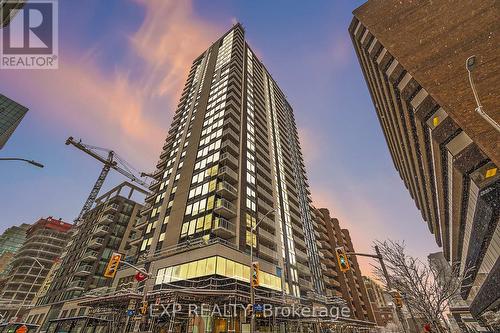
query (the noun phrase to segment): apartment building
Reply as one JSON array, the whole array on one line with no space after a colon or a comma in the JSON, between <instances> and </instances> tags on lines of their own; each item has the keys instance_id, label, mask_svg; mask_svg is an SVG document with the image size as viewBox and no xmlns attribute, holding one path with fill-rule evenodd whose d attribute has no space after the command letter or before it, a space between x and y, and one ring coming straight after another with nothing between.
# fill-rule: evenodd
<instances>
[{"instance_id":1,"label":"apartment building","mask_svg":"<svg viewBox=\"0 0 500 333\"><path fill-rule=\"evenodd\" d=\"M49 217L40 219L27 230L25 242L16 254L12 263L12 269L9 275L9 279L1 292L0 297L3 301L0 309L6 312L5 319L11 316L21 307L21 316L25 311L24 306L30 303L38 291L52 266L61 255L69 239L70 231L72 225L61 220Z\"/></svg>"},{"instance_id":2,"label":"apartment building","mask_svg":"<svg viewBox=\"0 0 500 333\"><path fill-rule=\"evenodd\" d=\"M498 108L500 76L497 69L500 63L500 50L498 16L498 2L491 0L483 0L471 2L413 2L390 0L371 0L355 10L349 31L395 166L439 246L443 248L444 256L452 266L459 267L461 274L468 273L460 292L469 305L471 313L478 318L489 313L499 313L500 290L497 286L500 273L499 179L498 166L500 162L500 133L493 124L500 122ZM470 85L466 61L471 56L477 56L471 74L484 111L493 120L489 121L477 112L475 98Z\"/></svg>"},{"instance_id":3,"label":"apartment building","mask_svg":"<svg viewBox=\"0 0 500 333\"><path fill-rule=\"evenodd\" d=\"M148 281L147 290L164 290L184 281L221 279L248 289L250 271L250 250L253 246L254 260L259 262L263 278L260 288L278 295L284 294L297 300L309 295L320 294L323 288L309 202L309 189L292 108L277 83L246 42L243 27L237 23L193 62L154 174L156 181L150 188L154 193L146 198L147 206L143 213L145 217L137 227L141 229L138 253L138 263L145 266L156 279ZM116 284L130 280L133 270L129 269L117 273Z\"/></svg>"},{"instance_id":4,"label":"apartment building","mask_svg":"<svg viewBox=\"0 0 500 333\"><path fill-rule=\"evenodd\" d=\"M388 302L387 299L393 299L389 294L385 292L378 282L367 276L363 276L363 280L366 288L369 300L372 306L377 325L381 327L386 327L390 323L396 323L397 316L393 302Z\"/></svg>"},{"instance_id":5,"label":"apartment building","mask_svg":"<svg viewBox=\"0 0 500 333\"><path fill-rule=\"evenodd\" d=\"M315 208L313 212L315 218L317 237L321 245L320 251L323 255L320 261L321 265L326 295L331 297L336 296L343 298L351 310L352 317L356 319L364 321L375 322L375 318L367 292L357 260L355 256L349 256L350 269L343 273L338 265L335 248L339 247L343 247L346 252L355 252L349 233L348 229L342 229L338 219L331 217L329 210L325 208Z\"/></svg>"},{"instance_id":6,"label":"apartment building","mask_svg":"<svg viewBox=\"0 0 500 333\"><path fill-rule=\"evenodd\" d=\"M137 202L144 199L146 191L128 182L123 182L97 198L92 209L85 214L82 220L74 230L60 261L44 283L44 287L37 296L36 305L29 313L30 321L37 323L46 322L57 317L84 313L85 307L81 312L77 302L70 302L84 296L86 292L111 286L112 280L103 276L107 264L113 252L125 254L131 249L130 236L139 220L139 213L143 206ZM44 321L39 314L48 314Z\"/></svg>"}]
</instances>

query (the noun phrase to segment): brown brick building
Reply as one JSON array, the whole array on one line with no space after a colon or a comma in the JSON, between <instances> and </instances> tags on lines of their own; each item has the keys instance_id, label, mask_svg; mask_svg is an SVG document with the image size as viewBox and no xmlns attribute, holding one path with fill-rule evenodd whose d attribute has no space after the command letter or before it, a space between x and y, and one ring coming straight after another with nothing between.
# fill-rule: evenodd
<instances>
[{"instance_id":1,"label":"brown brick building","mask_svg":"<svg viewBox=\"0 0 500 333\"><path fill-rule=\"evenodd\" d=\"M368 296L357 260L355 256L349 256L350 270L344 273L339 269L335 253L335 247L343 247L348 252L355 252L349 233L348 229L341 229L338 219L331 217L328 209L322 208L314 210L317 237L320 241L322 254L321 263L326 296L338 296L343 298L351 310L352 315L355 319L367 321L375 322L375 317Z\"/></svg>"},{"instance_id":2,"label":"brown brick building","mask_svg":"<svg viewBox=\"0 0 500 333\"><path fill-rule=\"evenodd\" d=\"M366 276L363 276L363 280L367 291L368 297L372 307L376 321L377 325L382 327L386 327L390 322L395 323L397 318L394 306L390 303L387 302L387 298L391 298L376 281Z\"/></svg>"},{"instance_id":3,"label":"brown brick building","mask_svg":"<svg viewBox=\"0 0 500 333\"><path fill-rule=\"evenodd\" d=\"M465 64L467 58L475 54L477 63L472 73L484 111L498 123L500 119L498 109L500 98L500 23L500 6L498 1L489 0L473 1L419 1L371 0L354 11L354 17L349 29L382 128L395 166L439 246L443 247L444 256L453 265L460 267L461 273L471 270L468 280L463 284L462 295L469 305L472 313L477 317L489 311L498 311L500 291L496 286L500 277L500 237L499 218L500 174L497 168L500 162L500 134L495 127L474 111L476 107Z\"/></svg>"}]
</instances>

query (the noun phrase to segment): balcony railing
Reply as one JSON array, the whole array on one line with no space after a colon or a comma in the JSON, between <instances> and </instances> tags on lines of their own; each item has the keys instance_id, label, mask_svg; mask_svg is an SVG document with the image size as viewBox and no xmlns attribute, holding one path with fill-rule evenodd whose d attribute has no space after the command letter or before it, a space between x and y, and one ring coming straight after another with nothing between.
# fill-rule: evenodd
<instances>
[{"instance_id":1,"label":"balcony railing","mask_svg":"<svg viewBox=\"0 0 500 333\"><path fill-rule=\"evenodd\" d=\"M97 251L87 251L82 257L81 261L93 261L97 260L98 256L99 255Z\"/></svg>"},{"instance_id":2,"label":"balcony railing","mask_svg":"<svg viewBox=\"0 0 500 333\"><path fill-rule=\"evenodd\" d=\"M114 220L114 215L110 214L105 214L107 215L103 215L99 220L99 223L104 224L109 224L113 222Z\"/></svg>"},{"instance_id":3,"label":"balcony railing","mask_svg":"<svg viewBox=\"0 0 500 333\"><path fill-rule=\"evenodd\" d=\"M75 275L82 276L91 274L93 267L90 265L85 265L78 267L75 273Z\"/></svg>"},{"instance_id":4,"label":"balcony railing","mask_svg":"<svg viewBox=\"0 0 500 333\"><path fill-rule=\"evenodd\" d=\"M219 177L223 180L224 180L233 184L237 183L238 179L238 177L237 173L227 166L224 166L219 169Z\"/></svg>"},{"instance_id":5,"label":"balcony railing","mask_svg":"<svg viewBox=\"0 0 500 333\"><path fill-rule=\"evenodd\" d=\"M217 217L214 222L213 233L218 236L224 239L226 239L231 238L235 236L235 225L231 222L226 219L219 217Z\"/></svg>"},{"instance_id":6,"label":"balcony railing","mask_svg":"<svg viewBox=\"0 0 500 333\"><path fill-rule=\"evenodd\" d=\"M273 250L269 248L264 246L261 244L259 247L258 253L259 257L261 257L268 260L268 261L275 262L277 259L277 253Z\"/></svg>"},{"instance_id":7,"label":"balcony railing","mask_svg":"<svg viewBox=\"0 0 500 333\"><path fill-rule=\"evenodd\" d=\"M225 165L229 165L233 167L237 167L238 165L238 161L234 156L227 152L225 152L220 155L220 162L224 164Z\"/></svg>"},{"instance_id":8,"label":"balcony railing","mask_svg":"<svg viewBox=\"0 0 500 333\"><path fill-rule=\"evenodd\" d=\"M105 225L102 225L98 227L94 232L95 235L99 235L102 236L108 234L110 232L110 228L109 227Z\"/></svg>"},{"instance_id":9,"label":"balcony railing","mask_svg":"<svg viewBox=\"0 0 500 333\"><path fill-rule=\"evenodd\" d=\"M130 237L129 241L130 245L135 245L141 241L142 239L142 233L139 232L131 236Z\"/></svg>"},{"instance_id":10,"label":"balcony railing","mask_svg":"<svg viewBox=\"0 0 500 333\"><path fill-rule=\"evenodd\" d=\"M82 280L75 280L77 281L72 281L69 285L68 291L69 290L75 290L84 289L84 287L86 282Z\"/></svg>"},{"instance_id":11,"label":"balcony railing","mask_svg":"<svg viewBox=\"0 0 500 333\"><path fill-rule=\"evenodd\" d=\"M102 238L94 238L89 242L88 247L91 248L101 247L103 245L104 239Z\"/></svg>"},{"instance_id":12,"label":"balcony railing","mask_svg":"<svg viewBox=\"0 0 500 333\"><path fill-rule=\"evenodd\" d=\"M232 203L225 199L219 198L221 199L217 199L214 210L214 212L228 219L232 218L236 216L236 209L235 207Z\"/></svg>"},{"instance_id":13,"label":"balcony railing","mask_svg":"<svg viewBox=\"0 0 500 333\"><path fill-rule=\"evenodd\" d=\"M108 206L103 210L106 212L116 212L118 210L119 206L119 205L115 203L116 204L112 204Z\"/></svg>"},{"instance_id":14,"label":"balcony railing","mask_svg":"<svg viewBox=\"0 0 500 333\"><path fill-rule=\"evenodd\" d=\"M230 200L234 200L237 196L237 190L235 187L224 181L218 183L217 188L217 193L221 196Z\"/></svg>"}]
</instances>

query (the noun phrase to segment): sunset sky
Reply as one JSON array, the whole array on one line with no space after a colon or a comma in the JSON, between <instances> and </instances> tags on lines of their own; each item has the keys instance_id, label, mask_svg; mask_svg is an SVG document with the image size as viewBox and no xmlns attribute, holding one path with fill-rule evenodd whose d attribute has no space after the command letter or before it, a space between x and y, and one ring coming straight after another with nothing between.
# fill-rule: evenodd
<instances>
[{"instance_id":1,"label":"sunset sky","mask_svg":"<svg viewBox=\"0 0 500 333\"><path fill-rule=\"evenodd\" d=\"M275 78L293 107L298 125L314 202L317 207L327 207L351 233L356 250L368 252L374 239L405 240L411 253L423 257L439 249L394 167L347 31L354 9L364 2L351 0L327 1L206 1L86 0L88 1L59 1L59 70L0 70L0 92L31 109L0 154L0 156L33 158L46 165L42 170L25 164L2 162L0 166L0 232L9 226L35 222L40 217L52 216L71 221L77 216L103 165L64 143L70 135L90 144L113 149L139 170L153 171L192 61L237 21L243 24L248 42ZM105 190L117 184L124 178L114 173L105 181ZM369 261L361 260L363 272L370 273Z\"/></svg>"}]
</instances>

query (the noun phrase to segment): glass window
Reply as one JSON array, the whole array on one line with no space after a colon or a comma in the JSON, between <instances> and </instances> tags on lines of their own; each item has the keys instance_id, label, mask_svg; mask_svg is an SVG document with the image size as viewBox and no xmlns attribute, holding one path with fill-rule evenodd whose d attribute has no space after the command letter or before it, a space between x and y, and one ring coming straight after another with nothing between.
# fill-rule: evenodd
<instances>
[{"instance_id":1,"label":"glass window","mask_svg":"<svg viewBox=\"0 0 500 333\"><path fill-rule=\"evenodd\" d=\"M157 285L163 283L164 276L165 270L166 269L161 269L159 270L158 270L156 279L155 284Z\"/></svg>"},{"instance_id":2,"label":"glass window","mask_svg":"<svg viewBox=\"0 0 500 333\"><path fill-rule=\"evenodd\" d=\"M196 277L197 269L197 267L198 261L194 261L187 264L188 266L187 279L191 279Z\"/></svg>"},{"instance_id":3,"label":"glass window","mask_svg":"<svg viewBox=\"0 0 500 333\"><path fill-rule=\"evenodd\" d=\"M163 283L168 283L172 281L172 275L173 267L170 267L166 268L164 276Z\"/></svg>"},{"instance_id":4,"label":"glass window","mask_svg":"<svg viewBox=\"0 0 500 333\"><path fill-rule=\"evenodd\" d=\"M229 277L234 277L235 269L235 262L234 262L230 260L226 260L226 276Z\"/></svg>"},{"instance_id":5,"label":"glass window","mask_svg":"<svg viewBox=\"0 0 500 333\"><path fill-rule=\"evenodd\" d=\"M172 277L171 281L177 281L181 279L181 266L179 265L174 267L173 266Z\"/></svg>"},{"instance_id":6,"label":"glass window","mask_svg":"<svg viewBox=\"0 0 500 333\"><path fill-rule=\"evenodd\" d=\"M215 257L211 257L206 260L206 274L208 275L212 275L216 273L216 262L217 258Z\"/></svg>"},{"instance_id":7,"label":"glass window","mask_svg":"<svg viewBox=\"0 0 500 333\"><path fill-rule=\"evenodd\" d=\"M207 259L203 259L198 261L197 266L196 276L199 277L204 276L206 275Z\"/></svg>"},{"instance_id":8,"label":"glass window","mask_svg":"<svg viewBox=\"0 0 500 333\"><path fill-rule=\"evenodd\" d=\"M221 257L217 257L217 274L219 275L226 276L226 268L225 270L226 264L226 259Z\"/></svg>"},{"instance_id":9,"label":"glass window","mask_svg":"<svg viewBox=\"0 0 500 333\"><path fill-rule=\"evenodd\" d=\"M243 265L238 263L235 263L235 277L239 279L242 279L243 277Z\"/></svg>"},{"instance_id":10,"label":"glass window","mask_svg":"<svg viewBox=\"0 0 500 333\"><path fill-rule=\"evenodd\" d=\"M187 279L188 269L188 264L183 264L181 265L180 266L180 277L178 277L182 280L183 280Z\"/></svg>"}]
</instances>

